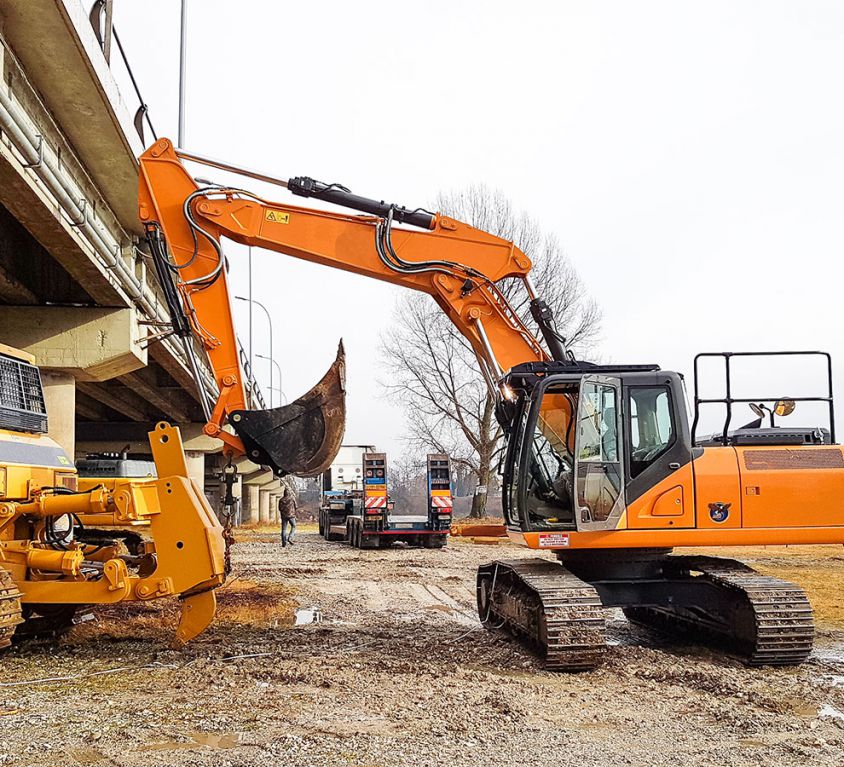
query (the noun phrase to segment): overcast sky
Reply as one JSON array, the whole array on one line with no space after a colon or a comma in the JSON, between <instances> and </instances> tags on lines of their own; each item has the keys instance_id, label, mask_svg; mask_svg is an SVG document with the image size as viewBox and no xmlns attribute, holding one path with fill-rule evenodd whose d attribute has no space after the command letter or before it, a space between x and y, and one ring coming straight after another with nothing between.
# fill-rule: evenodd
<instances>
[{"instance_id":1,"label":"overcast sky","mask_svg":"<svg viewBox=\"0 0 844 767\"><path fill-rule=\"evenodd\" d=\"M307 175L348 186L357 193L414 207L429 204L437 192L480 182L499 189L557 236L605 313L600 351L607 362L653 362L689 374L697 351L816 348L832 351L844 380L840 279L844 249L844 3L838 2L468 2L345 2L291 3L266 0L189 0L186 147L282 176ZM375 379L387 375L376 366L379 332L388 325L399 289L267 252L254 252L254 297L272 307L276 356L284 370L283 390L292 400L322 376L342 335L348 352L348 442L370 443L401 453L402 414L381 398ZM115 21L160 135L177 136L179 4L176 0L115 1ZM235 291L246 291L246 252L232 243L228 248ZM755 387L755 395L801 394L793 381L766 379ZM266 319L255 314L255 351L267 354ZM238 302L237 316L245 343L246 305ZM257 191L283 199L284 192L253 184ZM256 361L266 390L270 365Z\"/></svg>"}]
</instances>

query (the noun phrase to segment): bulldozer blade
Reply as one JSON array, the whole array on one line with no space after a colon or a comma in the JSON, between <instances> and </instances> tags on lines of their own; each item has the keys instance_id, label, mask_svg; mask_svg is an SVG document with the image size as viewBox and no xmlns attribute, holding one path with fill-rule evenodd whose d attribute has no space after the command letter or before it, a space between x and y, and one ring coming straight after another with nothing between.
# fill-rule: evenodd
<instances>
[{"instance_id":1,"label":"bulldozer blade","mask_svg":"<svg viewBox=\"0 0 844 767\"><path fill-rule=\"evenodd\" d=\"M181 601L181 613L176 635L172 644L174 648L181 647L204 631L214 619L216 608L216 592L212 589L184 597Z\"/></svg>"},{"instance_id":2,"label":"bulldozer blade","mask_svg":"<svg viewBox=\"0 0 844 767\"><path fill-rule=\"evenodd\" d=\"M335 361L320 381L308 392L290 404L268 410L234 411L229 419L244 444L249 458L256 463L268 466L278 475L312 476L320 473L329 467L339 450L345 430L345 353L341 340Z\"/></svg>"}]
</instances>

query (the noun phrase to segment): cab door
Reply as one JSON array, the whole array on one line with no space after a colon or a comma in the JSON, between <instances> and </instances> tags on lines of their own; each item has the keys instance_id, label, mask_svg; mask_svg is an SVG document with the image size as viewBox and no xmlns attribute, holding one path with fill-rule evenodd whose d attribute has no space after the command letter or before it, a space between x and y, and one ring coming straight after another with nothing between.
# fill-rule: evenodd
<instances>
[{"instance_id":1,"label":"cab door","mask_svg":"<svg viewBox=\"0 0 844 767\"><path fill-rule=\"evenodd\" d=\"M623 474L623 452L621 408L621 381L614 377L597 375L582 378L578 402L575 438L574 494L576 501L576 521L578 530L587 531L615 529L625 508Z\"/></svg>"}]
</instances>

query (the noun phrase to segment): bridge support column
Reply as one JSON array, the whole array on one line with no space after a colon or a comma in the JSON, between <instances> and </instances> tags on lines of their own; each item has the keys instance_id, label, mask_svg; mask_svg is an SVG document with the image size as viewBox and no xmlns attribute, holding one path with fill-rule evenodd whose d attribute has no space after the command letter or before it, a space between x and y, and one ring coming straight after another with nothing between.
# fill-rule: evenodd
<instances>
[{"instance_id":1,"label":"bridge support column","mask_svg":"<svg viewBox=\"0 0 844 767\"><path fill-rule=\"evenodd\" d=\"M74 377L67 373L41 371L41 375L48 420L48 435L58 443L64 450L70 462L74 463L75 447L75 416L76 386Z\"/></svg>"},{"instance_id":2,"label":"bridge support column","mask_svg":"<svg viewBox=\"0 0 844 767\"><path fill-rule=\"evenodd\" d=\"M265 525L269 523L270 497L271 493L269 491L261 489L259 492L259 513L258 518L259 524Z\"/></svg>"},{"instance_id":3,"label":"bridge support column","mask_svg":"<svg viewBox=\"0 0 844 767\"><path fill-rule=\"evenodd\" d=\"M241 524L250 524L258 521L259 511L259 501L260 487L256 485L251 485L244 483L243 485L241 507Z\"/></svg>"},{"instance_id":4,"label":"bridge support column","mask_svg":"<svg viewBox=\"0 0 844 767\"><path fill-rule=\"evenodd\" d=\"M190 477L198 487L201 493L204 493L205 485L205 453L201 452L185 450L185 454L188 471Z\"/></svg>"}]
</instances>

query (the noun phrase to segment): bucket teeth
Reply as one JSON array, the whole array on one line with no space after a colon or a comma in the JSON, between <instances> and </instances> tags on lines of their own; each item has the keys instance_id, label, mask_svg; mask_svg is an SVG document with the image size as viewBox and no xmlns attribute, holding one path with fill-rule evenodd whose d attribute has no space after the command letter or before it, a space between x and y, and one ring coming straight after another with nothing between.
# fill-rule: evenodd
<instances>
[{"instance_id":1,"label":"bucket teeth","mask_svg":"<svg viewBox=\"0 0 844 767\"><path fill-rule=\"evenodd\" d=\"M268 466L279 475L290 474L305 476L315 475L328 468L339 450L345 430L345 353L341 340L335 361L320 381L308 392L290 404L269 410L236 411L231 414L230 421L244 444L248 457L256 463Z\"/></svg>"}]
</instances>

